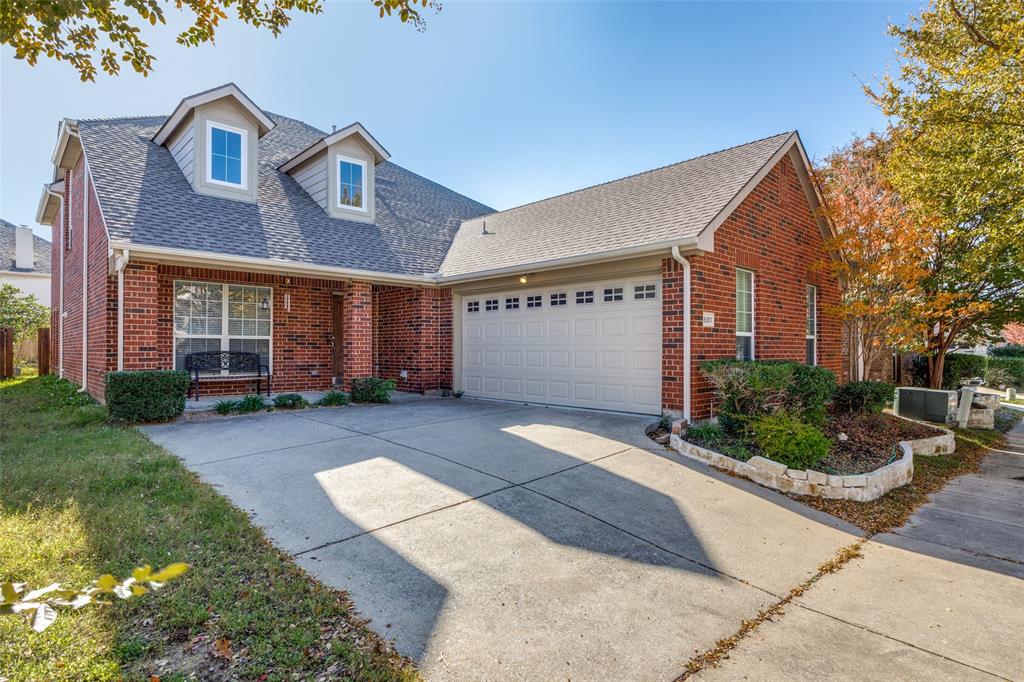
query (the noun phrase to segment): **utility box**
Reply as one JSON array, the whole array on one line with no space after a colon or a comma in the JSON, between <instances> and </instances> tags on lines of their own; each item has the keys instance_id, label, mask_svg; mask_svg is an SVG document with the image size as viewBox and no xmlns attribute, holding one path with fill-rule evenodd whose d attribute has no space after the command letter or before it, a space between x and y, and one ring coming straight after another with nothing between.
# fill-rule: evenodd
<instances>
[{"instance_id":1,"label":"utility box","mask_svg":"<svg viewBox=\"0 0 1024 682\"><path fill-rule=\"evenodd\" d=\"M908 418L946 424L952 424L957 422L958 395L956 391L950 391L910 387L899 387L897 392L895 409L898 415Z\"/></svg>"}]
</instances>

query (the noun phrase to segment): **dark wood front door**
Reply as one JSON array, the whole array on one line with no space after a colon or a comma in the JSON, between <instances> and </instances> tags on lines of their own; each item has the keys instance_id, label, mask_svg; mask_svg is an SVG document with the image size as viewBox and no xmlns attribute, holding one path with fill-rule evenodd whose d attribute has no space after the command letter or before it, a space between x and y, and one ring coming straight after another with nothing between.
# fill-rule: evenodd
<instances>
[{"instance_id":1,"label":"dark wood front door","mask_svg":"<svg viewBox=\"0 0 1024 682\"><path fill-rule=\"evenodd\" d=\"M343 317L342 296L335 294L332 298L332 366L334 377L340 379L343 369Z\"/></svg>"}]
</instances>

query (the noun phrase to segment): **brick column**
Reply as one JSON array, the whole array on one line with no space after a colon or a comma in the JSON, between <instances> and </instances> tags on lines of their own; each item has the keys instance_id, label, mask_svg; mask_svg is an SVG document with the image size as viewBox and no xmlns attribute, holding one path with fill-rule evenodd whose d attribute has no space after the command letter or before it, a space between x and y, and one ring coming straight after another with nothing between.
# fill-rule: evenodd
<instances>
[{"instance_id":1,"label":"brick column","mask_svg":"<svg viewBox=\"0 0 1024 682\"><path fill-rule=\"evenodd\" d=\"M351 282L347 286L343 295L342 312L343 376L345 390L351 389L351 379L373 376L373 320L372 285L367 282Z\"/></svg>"},{"instance_id":2,"label":"brick column","mask_svg":"<svg viewBox=\"0 0 1024 682\"><path fill-rule=\"evenodd\" d=\"M672 258L662 260L662 406L663 410L681 411L683 407L684 343L684 324L683 275L682 266Z\"/></svg>"},{"instance_id":3,"label":"brick column","mask_svg":"<svg viewBox=\"0 0 1024 682\"><path fill-rule=\"evenodd\" d=\"M161 365L158 347L158 266L155 262L129 261L124 271L124 370L137 370L170 368L166 361ZM117 340L115 336L111 344L116 353Z\"/></svg>"}]
</instances>

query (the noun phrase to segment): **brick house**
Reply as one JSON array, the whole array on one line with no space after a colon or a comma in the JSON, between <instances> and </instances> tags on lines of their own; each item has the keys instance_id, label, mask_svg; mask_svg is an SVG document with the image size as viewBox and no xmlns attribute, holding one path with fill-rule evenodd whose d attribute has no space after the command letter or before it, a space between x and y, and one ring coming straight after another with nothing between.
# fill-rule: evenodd
<instances>
[{"instance_id":1,"label":"brick house","mask_svg":"<svg viewBox=\"0 0 1024 682\"><path fill-rule=\"evenodd\" d=\"M368 375L395 378L403 391L462 390L469 396L654 414L667 410L697 419L711 414L710 392L697 367L701 360L722 357L786 358L842 370L840 326L826 311L839 298L837 280L815 268L828 226L815 216L819 202L797 132L785 133L499 213L392 163L385 149L359 122L328 134L296 120L264 112L232 83L185 98L170 116L62 121L53 158L55 180L45 185L37 220L53 226L53 368L102 400L107 371L181 367L188 352L241 349L260 353L271 369L275 391L323 390ZM251 383L243 376L225 375L210 387L217 394L243 394Z\"/></svg>"}]
</instances>

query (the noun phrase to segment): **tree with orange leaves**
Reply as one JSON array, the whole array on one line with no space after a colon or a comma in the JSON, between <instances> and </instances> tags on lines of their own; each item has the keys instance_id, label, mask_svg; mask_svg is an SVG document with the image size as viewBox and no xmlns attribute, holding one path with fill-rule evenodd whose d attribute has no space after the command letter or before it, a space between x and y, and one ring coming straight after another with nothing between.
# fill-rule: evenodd
<instances>
[{"instance_id":1,"label":"tree with orange leaves","mask_svg":"<svg viewBox=\"0 0 1024 682\"><path fill-rule=\"evenodd\" d=\"M817 180L825 199L823 212L835 231L827 249L838 256L820 264L838 276L842 284L841 303L832 310L844 323L849 341L850 376L856 380L864 379L887 350L922 351L925 326L921 318L925 283L929 274L927 264L933 233L913 217L902 200L884 177L883 167L892 143L888 137L873 133L864 138L856 138L845 147L833 152L816 169Z\"/></svg>"}]
</instances>

